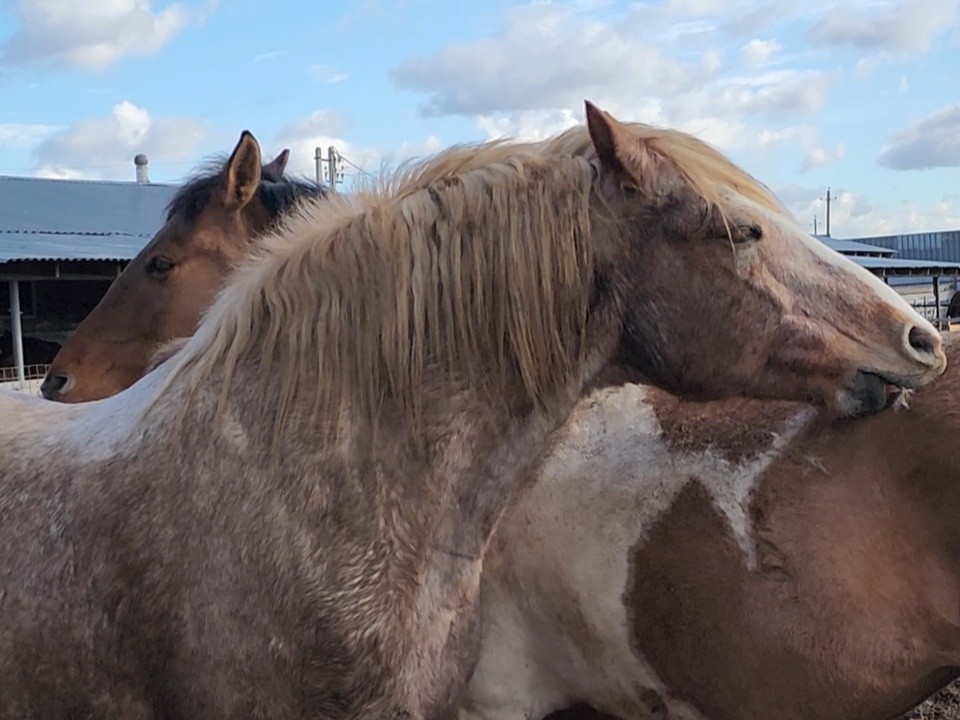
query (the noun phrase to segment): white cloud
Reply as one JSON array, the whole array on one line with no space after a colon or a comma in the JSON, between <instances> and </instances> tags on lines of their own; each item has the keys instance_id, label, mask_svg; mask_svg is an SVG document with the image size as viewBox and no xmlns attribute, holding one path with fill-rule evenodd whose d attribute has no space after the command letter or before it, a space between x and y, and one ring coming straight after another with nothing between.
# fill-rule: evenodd
<instances>
[{"instance_id":1,"label":"white cloud","mask_svg":"<svg viewBox=\"0 0 960 720\"><path fill-rule=\"evenodd\" d=\"M152 164L188 162L196 158L197 149L208 134L208 129L201 123L190 118L170 117L152 117L147 110L128 101L123 101L114 106L109 116L85 119L49 135L38 144L33 152L36 162L34 174L40 176L132 179L134 175L133 158L136 153L145 153Z\"/></svg>"},{"instance_id":2,"label":"white cloud","mask_svg":"<svg viewBox=\"0 0 960 720\"><path fill-rule=\"evenodd\" d=\"M864 80L872 76L881 63L882 58L877 55L869 55L858 59L854 67L853 73L854 77L860 80Z\"/></svg>"},{"instance_id":3,"label":"white cloud","mask_svg":"<svg viewBox=\"0 0 960 720\"><path fill-rule=\"evenodd\" d=\"M0 149L7 148L15 148L20 149L33 147L59 129L56 125L7 123L0 125Z\"/></svg>"},{"instance_id":4,"label":"white cloud","mask_svg":"<svg viewBox=\"0 0 960 720\"><path fill-rule=\"evenodd\" d=\"M279 50L274 50L257 54L253 58L252 62L255 64L271 61L285 54L285 51Z\"/></svg>"},{"instance_id":5,"label":"white cloud","mask_svg":"<svg viewBox=\"0 0 960 720\"><path fill-rule=\"evenodd\" d=\"M731 113L747 113L754 116L758 115L783 116L791 117L814 114L822 109L826 101L827 90L832 79L828 73L817 70L804 70L784 69L746 77L726 79L713 96L711 101L720 103L725 111Z\"/></svg>"},{"instance_id":6,"label":"white cloud","mask_svg":"<svg viewBox=\"0 0 960 720\"><path fill-rule=\"evenodd\" d=\"M320 147L321 157L321 180L328 184L326 159L331 145L339 154L364 168L364 160L369 154L369 150L357 147L344 137L349 127L348 119L339 113L323 110L318 110L281 128L275 136L271 145L274 149L273 155L284 147L290 149L291 153L287 168L288 173L316 178L316 149ZM347 165L339 169L346 175L354 175L357 169Z\"/></svg>"},{"instance_id":7,"label":"white cloud","mask_svg":"<svg viewBox=\"0 0 960 720\"><path fill-rule=\"evenodd\" d=\"M182 3L176 3L154 12L151 0L17 0L11 1L20 16L21 27L4 45L1 58L8 63L51 63L58 66L101 71L127 55L147 55L155 53L193 21L202 21L217 3L208 1L206 8L192 12Z\"/></svg>"},{"instance_id":8,"label":"white cloud","mask_svg":"<svg viewBox=\"0 0 960 720\"><path fill-rule=\"evenodd\" d=\"M491 139L506 137L516 137L524 140L535 141L544 139L579 124L582 120L579 114L566 109L532 110L531 111L506 115L480 115L476 120L478 127Z\"/></svg>"},{"instance_id":9,"label":"white cloud","mask_svg":"<svg viewBox=\"0 0 960 720\"><path fill-rule=\"evenodd\" d=\"M397 148L383 155L383 160L387 165L399 163L410 160L420 159L439 152L444 146L440 137L431 134L421 141L405 141Z\"/></svg>"},{"instance_id":10,"label":"white cloud","mask_svg":"<svg viewBox=\"0 0 960 720\"><path fill-rule=\"evenodd\" d=\"M960 227L960 203L956 196L944 196L939 200L923 204L905 202L895 207L886 206L867 195L846 190L842 188L831 188L831 236L839 238L850 238L906 232L918 232ZM795 216L800 224L812 232L814 215L818 218L818 232L825 232L825 199L826 189L788 185L773 188L778 196Z\"/></svg>"},{"instance_id":11,"label":"white cloud","mask_svg":"<svg viewBox=\"0 0 960 720\"><path fill-rule=\"evenodd\" d=\"M767 148L788 143L796 143L810 147L816 142L817 134L815 129L809 126L789 126L775 130L763 129L756 133L756 144L761 148Z\"/></svg>"},{"instance_id":12,"label":"white cloud","mask_svg":"<svg viewBox=\"0 0 960 720\"><path fill-rule=\"evenodd\" d=\"M719 13L731 13L730 5L710 0L667 0L634 5L621 16L600 21L577 4L533 3L508 10L503 27L496 34L469 42L450 44L435 53L406 62L391 73L397 85L427 94L421 111L428 116L459 115L471 118L489 137L516 136L529 139L542 138L582 121L585 98L621 117L680 128L727 150L757 143L762 132L775 133L786 120L793 126L799 118L819 113L836 73L800 68L769 70L769 59L783 48L776 40L755 38L741 47L745 65L736 76L730 73L717 49ZM786 10L776 7L761 9L772 17Z\"/></svg>"},{"instance_id":13,"label":"white cloud","mask_svg":"<svg viewBox=\"0 0 960 720\"><path fill-rule=\"evenodd\" d=\"M765 40L754 38L741 48L741 55L744 63L749 66L758 66L763 64L772 57L776 53L782 49L781 43L774 39Z\"/></svg>"},{"instance_id":14,"label":"white cloud","mask_svg":"<svg viewBox=\"0 0 960 720\"><path fill-rule=\"evenodd\" d=\"M715 50L708 50L701 56L701 68L705 76L711 76L715 74L721 69L723 65L721 56L719 52Z\"/></svg>"},{"instance_id":15,"label":"white cloud","mask_svg":"<svg viewBox=\"0 0 960 720\"><path fill-rule=\"evenodd\" d=\"M878 161L880 165L898 170L919 169L939 167L960 167L960 103L935 112L918 122L902 130L889 139L881 151Z\"/></svg>"},{"instance_id":16,"label":"white cloud","mask_svg":"<svg viewBox=\"0 0 960 720\"><path fill-rule=\"evenodd\" d=\"M326 110L318 110L283 127L264 148L266 155L271 157L284 148L290 149L291 153L287 168L288 173L316 178L315 148L320 148L322 158L327 158L331 145L344 160L338 166L344 177L338 189L349 190L362 183L378 177L382 171L389 171L405 161L424 157L442 149L445 144L437 135L429 135L420 141L407 141L388 149L360 146L346 139L350 124L345 116ZM324 159L321 170L323 183L327 183L327 166Z\"/></svg>"},{"instance_id":17,"label":"white cloud","mask_svg":"<svg viewBox=\"0 0 960 720\"><path fill-rule=\"evenodd\" d=\"M459 114L477 116L514 111L559 107L572 108L589 98L608 105L617 97L638 97L659 92L678 92L697 84L703 71L700 62L680 62L669 57L646 37L617 26L592 20L571 6L537 3L508 9L505 27L495 36L468 42L450 44L434 55L409 60L391 73L398 86L429 93L423 109L426 115Z\"/></svg>"},{"instance_id":18,"label":"white cloud","mask_svg":"<svg viewBox=\"0 0 960 720\"><path fill-rule=\"evenodd\" d=\"M838 144L833 151L826 150L821 147L813 147L807 153L801 167L801 173L804 174L814 169L825 167L833 164L844 157L844 145Z\"/></svg>"},{"instance_id":19,"label":"white cloud","mask_svg":"<svg viewBox=\"0 0 960 720\"><path fill-rule=\"evenodd\" d=\"M906 94L909 90L909 82L905 76L901 76L898 85L898 94Z\"/></svg>"},{"instance_id":20,"label":"white cloud","mask_svg":"<svg viewBox=\"0 0 960 720\"><path fill-rule=\"evenodd\" d=\"M896 2L874 3L851 6L845 3L836 3L830 11L807 32L807 39L816 46L844 46L867 50L878 50L896 54L926 51L936 37L948 31L957 22L957 11L960 0L900 0Z\"/></svg>"},{"instance_id":21,"label":"white cloud","mask_svg":"<svg viewBox=\"0 0 960 720\"><path fill-rule=\"evenodd\" d=\"M333 67L326 65L314 65L307 69L309 73L316 81L326 84L332 84L344 81L350 77L348 73L338 71Z\"/></svg>"}]
</instances>

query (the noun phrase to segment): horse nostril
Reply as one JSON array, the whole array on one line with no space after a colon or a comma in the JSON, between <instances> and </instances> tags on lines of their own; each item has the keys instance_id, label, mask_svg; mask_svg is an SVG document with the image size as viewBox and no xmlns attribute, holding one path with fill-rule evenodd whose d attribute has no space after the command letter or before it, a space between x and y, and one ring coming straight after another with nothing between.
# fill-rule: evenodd
<instances>
[{"instance_id":1,"label":"horse nostril","mask_svg":"<svg viewBox=\"0 0 960 720\"><path fill-rule=\"evenodd\" d=\"M939 352L942 342L939 334L933 333L919 326L913 326L909 331L907 338L909 344L911 348L921 354L928 355L935 355Z\"/></svg>"},{"instance_id":2,"label":"horse nostril","mask_svg":"<svg viewBox=\"0 0 960 720\"><path fill-rule=\"evenodd\" d=\"M61 391L68 381L68 377L64 375L54 374L48 374L45 378L41 385L40 390L43 397L48 400L58 400Z\"/></svg>"}]
</instances>

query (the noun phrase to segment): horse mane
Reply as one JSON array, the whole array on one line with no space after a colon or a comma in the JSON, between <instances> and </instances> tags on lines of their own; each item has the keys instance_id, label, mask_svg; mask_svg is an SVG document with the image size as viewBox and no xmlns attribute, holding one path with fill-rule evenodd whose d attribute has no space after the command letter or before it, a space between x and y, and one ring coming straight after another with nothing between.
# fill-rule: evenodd
<instances>
[{"instance_id":1,"label":"horse mane","mask_svg":"<svg viewBox=\"0 0 960 720\"><path fill-rule=\"evenodd\" d=\"M347 196L336 194L297 206L234 273L185 347L170 360L171 369L159 393L183 375L191 395L216 369L223 373L217 417L224 411L236 369L247 355L262 358L264 375L273 371L280 390L275 432L280 433L295 401L312 396L314 420L323 416L334 431L344 410L375 424L385 400L392 399L414 422L419 416L426 371L444 371L469 388L509 388L536 405L567 379L579 357L594 271L589 218L594 152L586 128L575 128L545 142L529 143L498 141L453 147L381 179L375 187ZM710 204L722 209L726 187L778 212L786 212L769 191L705 143L680 133L630 124L654 150L675 163L683 178Z\"/></svg>"},{"instance_id":2,"label":"horse mane","mask_svg":"<svg viewBox=\"0 0 960 720\"><path fill-rule=\"evenodd\" d=\"M728 157L708 143L687 133L637 122L621 123L629 132L637 147L644 146L647 152L657 155L674 166L685 183L701 197L711 209L716 210L726 219L725 205L729 204L724 191L732 191L783 218L793 220L793 216L768 187L731 161ZM579 125L545 141L547 152L594 157L593 145L586 128ZM640 155L637 160L643 169L650 169L638 178L643 192L657 194L657 173L651 168L643 168L649 163Z\"/></svg>"},{"instance_id":3,"label":"horse mane","mask_svg":"<svg viewBox=\"0 0 960 720\"><path fill-rule=\"evenodd\" d=\"M335 421L343 410L375 422L385 399L391 398L412 418L418 417L427 370L442 370L475 389L513 384L533 403L543 402L577 365L594 271L589 239L589 200L593 171L581 158L547 156L518 148L505 157L494 152L486 163L476 157L483 149L460 150L471 157L469 170L436 178L413 171L397 181L397 192L372 191L302 204L261 241L259 249L237 269L181 352L172 359L168 383L183 373L192 392L216 369L223 369L221 413L237 366L248 353L263 358L265 374L275 360L279 389L278 430L296 399L313 396L315 412Z\"/></svg>"},{"instance_id":4,"label":"horse mane","mask_svg":"<svg viewBox=\"0 0 960 720\"><path fill-rule=\"evenodd\" d=\"M166 206L166 222L175 215L179 215L187 222L193 222L210 203L219 186L227 160L227 156L217 156L209 159L200 165L191 176L176 192ZM325 197L330 191L324 185L307 180L288 176L278 177L270 177L262 176L257 189L257 198L264 206L270 217L276 219L293 208L300 200Z\"/></svg>"},{"instance_id":5,"label":"horse mane","mask_svg":"<svg viewBox=\"0 0 960 720\"><path fill-rule=\"evenodd\" d=\"M793 220L793 216L768 187L731 161L728 157L708 143L687 133L637 122L623 122L631 138L674 166L685 183L724 218L728 202L723 191L732 191L783 218ZM438 153L431 162L414 164L381 184L381 192L402 192L405 186L423 185L495 162L503 162L519 151L535 152L548 156L572 156L594 161L596 156L592 140L586 127L581 125L568 129L549 139L537 142L519 143L501 139L478 144L462 144ZM657 193L657 172L653 169L639 178L646 193Z\"/></svg>"}]
</instances>

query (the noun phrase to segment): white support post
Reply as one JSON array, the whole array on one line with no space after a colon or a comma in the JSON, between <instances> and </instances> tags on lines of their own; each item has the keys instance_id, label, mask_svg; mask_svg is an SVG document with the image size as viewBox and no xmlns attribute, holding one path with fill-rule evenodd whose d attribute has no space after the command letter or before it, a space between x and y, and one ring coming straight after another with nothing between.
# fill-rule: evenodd
<instances>
[{"instance_id":1,"label":"white support post","mask_svg":"<svg viewBox=\"0 0 960 720\"><path fill-rule=\"evenodd\" d=\"M18 381L22 386L25 382L25 375L20 303L19 284L18 280L9 280L9 286L10 308L12 341Z\"/></svg>"}]
</instances>

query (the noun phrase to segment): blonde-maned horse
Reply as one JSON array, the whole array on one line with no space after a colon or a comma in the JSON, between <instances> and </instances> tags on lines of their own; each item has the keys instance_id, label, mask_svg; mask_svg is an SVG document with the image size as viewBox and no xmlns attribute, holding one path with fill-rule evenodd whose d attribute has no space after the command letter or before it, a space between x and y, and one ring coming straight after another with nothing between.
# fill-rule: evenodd
<instances>
[{"instance_id":1,"label":"blonde-maned horse","mask_svg":"<svg viewBox=\"0 0 960 720\"><path fill-rule=\"evenodd\" d=\"M763 187L701 143L685 135L618 121L588 105L588 124L542 144L494 143L449 149L374 191L302 205L231 278L186 344L133 386L105 400L69 405L9 394L1 397L0 475L0 715L50 718L440 718L455 710L477 656L479 578L488 541L525 468L605 367L623 363L666 387L700 397L739 394L828 400L841 412L875 411L887 402L884 380L907 386L927 384L946 367L939 334L875 277L810 239Z\"/></svg>"},{"instance_id":2,"label":"blonde-maned horse","mask_svg":"<svg viewBox=\"0 0 960 720\"><path fill-rule=\"evenodd\" d=\"M244 131L227 161L204 168L179 189L169 204L164 225L130 263L57 352L41 387L41 394L49 400L71 403L102 399L127 388L146 373L152 355L167 342L193 333L201 316L225 282L232 267L249 253L252 244L302 199L323 197L325 187L284 175L290 151L284 150L272 161L263 166L259 145L252 134Z\"/></svg>"},{"instance_id":3,"label":"blonde-maned horse","mask_svg":"<svg viewBox=\"0 0 960 720\"><path fill-rule=\"evenodd\" d=\"M460 718L539 719L557 709L556 720L632 720L671 718L699 720L891 720L960 675L960 369L960 338L948 336L949 369L935 386L916 392L903 407L852 423L826 420L804 404L755 401L685 402L653 388L634 385L605 389L585 399L553 438L533 481L505 513L486 556L481 586L483 641Z\"/></svg>"}]
</instances>

